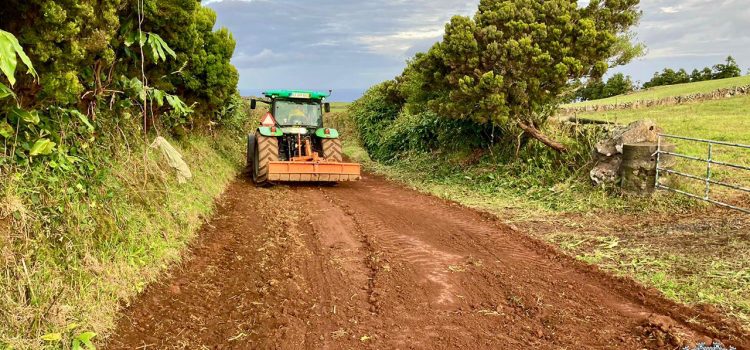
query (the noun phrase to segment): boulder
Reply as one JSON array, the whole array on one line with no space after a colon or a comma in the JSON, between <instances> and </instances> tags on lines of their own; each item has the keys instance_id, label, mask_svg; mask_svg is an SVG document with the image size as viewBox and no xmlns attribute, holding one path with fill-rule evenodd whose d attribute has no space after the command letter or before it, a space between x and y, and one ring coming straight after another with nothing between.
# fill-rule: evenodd
<instances>
[{"instance_id":1,"label":"boulder","mask_svg":"<svg viewBox=\"0 0 750 350\"><path fill-rule=\"evenodd\" d=\"M613 156L617 154L622 154L623 144L632 144L646 142L657 142L659 130L655 122L648 120L642 120L631 123L627 126L614 130L612 136L606 139L599 141L596 145L596 151L600 154L609 157Z\"/></svg>"}]
</instances>

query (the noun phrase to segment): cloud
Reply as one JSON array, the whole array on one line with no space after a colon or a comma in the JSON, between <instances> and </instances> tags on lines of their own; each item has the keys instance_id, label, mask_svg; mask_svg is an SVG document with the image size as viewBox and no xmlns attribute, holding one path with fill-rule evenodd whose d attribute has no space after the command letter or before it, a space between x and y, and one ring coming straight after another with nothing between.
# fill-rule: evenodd
<instances>
[{"instance_id":1,"label":"cloud","mask_svg":"<svg viewBox=\"0 0 750 350\"><path fill-rule=\"evenodd\" d=\"M405 56L408 51L416 44L425 40L438 41L444 33L442 27L438 29L432 29L430 28L399 32L391 34L377 35L366 35L355 38L372 52L392 56Z\"/></svg>"},{"instance_id":2,"label":"cloud","mask_svg":"<svg viewBox=\"0 0 750 350\"><path fill-rule=\"evenodd\" d=\"M729 55L733 55L742 66L747 67L750 63L750 34L745 27L750 17L750 9L747 5L747 1L739 0L656 0L641 2L643 17L640 24L635 30L640 40L648 46L648 54L637 62L617 70L633 75L636 79L644 81L649 79L653 73L666 67L691 69L711 66L722 61Z\"/></svg>"},{"instance_id":3,"label":"cloud","mask_svg":"<svg viewBox=\"0 0 750 350\"><path fill-rule=\"evenodd\" d=\"M284 55L275 52L271 49L266 48L255 54L248 54L243 51L235 54L232 61L234 65L240 68L255 66L268 66L288 61L288 57Z\"/></svg>"},{"instance_id":4,"label":"cloud","mask_svg":"<svg viewBox=\"0 0 750 350\"><path fill-rule=\"evenodd\" d=\"M666 6L668 7L662 7L661 6L660 11L664 13L671 14L677 13L681 10L680 9L679 7Z\"/></svg>"},{"instance_id":5,"label":"cloud","mask_svg":"<svg viewBox=\"0 0 750 350\"><path fill-rule=\"evenodd\" d=\"M403 68L405 60L416 52L425 50L442 37L445 24L454 14L469 15L475 13L479 0L460 2L453 0L395 0L361 1L317 0L313 2L294 0L204 0L203 4L217 11L217 26L226 26L232 31L237 42L236 52L233 62L241 72L240 86L242 90L259 90L271 87L321 87L338 89L349 88L363 89L399 74Z\"/></svg>"},{"instance_id":6,"label":"cloud","mask_svg":"<svg viewBox=\"0 0 750 350\"><path fill-rule=\"evenodd\" d=\"M219 16L217 26L227 26L233 33L238 45L233 61L241 73L240 87L244 91L274 87L348 88L364 89L383 80L392 78L403 70L406 60L417 52L426 50L443 35L445 24L453 15L473 15L480 0L459 1L453 0L394 0L360 1L325 0L308 1L296 0L204 0L203 4L215 10ZM668 66L691 68L715 65L731 53L745 69L750 63L750 33L747 29L750 10L746 0L650 0L640 2L644 15L636 31L639 40L648 45L648 55L621 70L641 80L647 80L654 72Z\"/></svg>"}]
</instances>

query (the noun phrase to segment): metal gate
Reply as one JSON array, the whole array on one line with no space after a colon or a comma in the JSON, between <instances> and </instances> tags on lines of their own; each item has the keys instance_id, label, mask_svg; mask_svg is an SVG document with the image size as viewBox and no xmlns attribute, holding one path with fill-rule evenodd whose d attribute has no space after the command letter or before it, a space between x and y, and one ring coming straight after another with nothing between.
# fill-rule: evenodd
<instances>
[{"instance_id":1,"label":"metal gate","mask_svg":"<svg viewBox=\"0 0 750 350\"><path fill-rule=\"evenodd\" d=\"M746 174L750 180L750 167L743 165L722 161L718 161L714 158L715 154L715 146L729 147L739 149L745 151L750 155L750 146L748 145L708 140L664 134L658 134L658 146L656 154L657 167L656 170L656 188L670 191L715 204L721 206L741 211L750 215L750 208L744 208L729 204L712 197L712 185L719 186L730 190L739 194L739 192L750 193L750 188L744 186L739 184L733 184L713 179L714 165L731 168ZM705 144L707 148L707 158L704 158L672 152L662 150L662 145L664 141L670 139ZM687 178L705 183L705 187L703 195L699 195L665 185L660 181L664 174L674 175ZM706 164L706 170L705 174L699 176L667 168L664 163L665 155L697 162L701 162Z\"/></svg>"}]
</instances>

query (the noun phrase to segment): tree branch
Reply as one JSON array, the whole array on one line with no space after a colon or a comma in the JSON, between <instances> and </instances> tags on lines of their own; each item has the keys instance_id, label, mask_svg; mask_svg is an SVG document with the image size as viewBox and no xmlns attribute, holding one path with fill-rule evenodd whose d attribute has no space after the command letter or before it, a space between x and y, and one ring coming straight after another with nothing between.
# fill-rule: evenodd
<instances>
[{"instance_id":1,"label":"tree branch","mask_svg":"<svg viewBox=\"0 0 750 350\"><path fill-rule=\"evenodd\" d=\"M535 127L531 124L527 124L523 121L519 121L518 124L521 129L526 133L544 144L549 147L560 153L564 153L568 151L566 147L562 144L552 139L545 135Z\"/></svg>"}]
</instances>

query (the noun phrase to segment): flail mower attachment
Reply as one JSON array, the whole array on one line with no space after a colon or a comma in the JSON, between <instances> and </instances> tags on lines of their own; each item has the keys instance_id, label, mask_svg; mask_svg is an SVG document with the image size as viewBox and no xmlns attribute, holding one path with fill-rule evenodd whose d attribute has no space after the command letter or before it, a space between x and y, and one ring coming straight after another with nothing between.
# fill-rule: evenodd
<instances>
[{"instance_id":1,"label":"flail mower attachment","mask_svg":"<svg viewBox=\"0 0 750 350\"><path fill-rule=\"evenodd\" d=\"M321 93L305 91L276 90L264 93L269 100L261 101L271 104L270 111L262 118L261 125L253 135L248 136L247 159L247 170L252 176L255 183L262 184L273 182L335 182L356 181L361 178L360 164L343 162L341 142L337 130L323 127L323 110L330 112L330 105L321 101L328 96ZM256 100L251 100L251 108L255 108Z\"/></svg>"}]
</instances>

